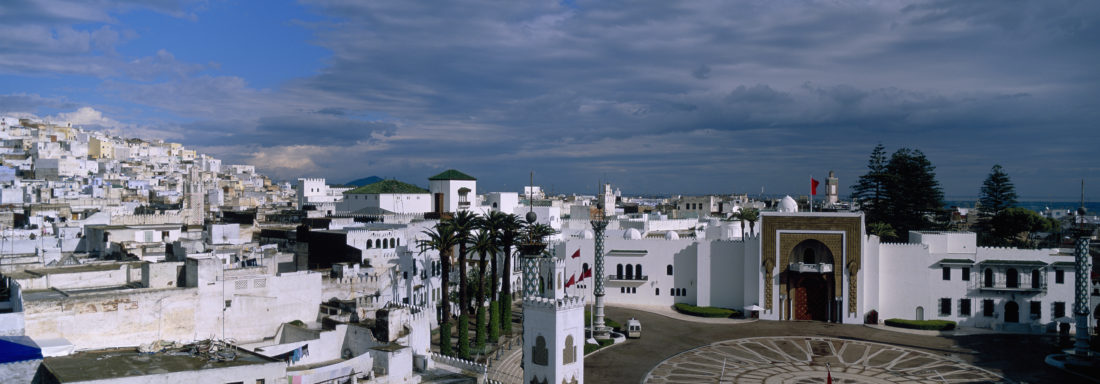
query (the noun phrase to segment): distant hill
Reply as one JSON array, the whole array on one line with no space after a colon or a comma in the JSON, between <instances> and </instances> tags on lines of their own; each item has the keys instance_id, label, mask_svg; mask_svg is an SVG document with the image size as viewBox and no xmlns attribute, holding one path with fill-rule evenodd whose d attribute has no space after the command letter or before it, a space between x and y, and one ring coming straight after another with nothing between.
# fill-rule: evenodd
<instances>
[{"instance_id":1,"label":"distant hill","mask_svg":"<svg viewBox=\"0 0 1100 384\"><path fill-rule=\"evenodd\" d=\"M348 182L346 185L359 187L376 183L385 180L381 178L376 176L369 176L371 177L362 178Z\"/></svg>"}]
</instances>

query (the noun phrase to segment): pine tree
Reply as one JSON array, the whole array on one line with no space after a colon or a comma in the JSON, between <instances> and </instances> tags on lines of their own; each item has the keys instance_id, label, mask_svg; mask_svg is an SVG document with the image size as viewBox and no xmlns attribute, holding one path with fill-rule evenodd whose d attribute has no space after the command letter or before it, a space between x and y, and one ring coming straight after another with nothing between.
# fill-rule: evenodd
<instances>
[{"instance_id":1,"label":"pine tree","mask_svg":"<svg viewBox=\"0 0 1100 384\"><path fill-rule=\"evenodd\" d=\"M853 200L859 204L866 217L867 222L881 222L884 218L887 209L885 192L888 176L886 172L886 157L884 148L882 144L878 144L873 150L868 163L868 172L859 178L858 182L851 187Z\"/></svg>"},{"instance_id":2,"label":"pine tree","mask_svg":"<svg viewBox=\"0 0 1100 384\"><path fill-rule=\"evenodd\" d=\"M994 165L990 173L987 177L982 186L979 200L980 204L980 215L987 218L995 216L1005 209L1015 206L1017 202L1017 196L1015 192L1014 186L1009 177L1000 165Z\"/></svg>"},{"instance_id":3,"label":"pine tree","mask_svg":"<svg viewBox=\"0 0 1100 384\"><path fill-rule=\"evenodd\" d=\"M886 216L881 221L891 225L899 236L907 236L910 230L938 229L940 217L944 212L943 193L939 183L935 177L935 168L921 151L902 148L895 152L886 165L885 189L886 203Z\"/></svg>"}]
</instances>

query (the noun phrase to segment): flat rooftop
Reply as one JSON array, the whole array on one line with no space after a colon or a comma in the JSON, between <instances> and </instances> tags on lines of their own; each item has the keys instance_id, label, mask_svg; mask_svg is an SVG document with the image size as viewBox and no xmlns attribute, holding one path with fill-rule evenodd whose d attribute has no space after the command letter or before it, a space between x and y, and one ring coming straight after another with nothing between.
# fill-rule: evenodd
<instances>
[{"instance_id":1,"label":"flat rooftop","mask_svg":"<svg viewBox=\"0 0 1100 384\"><path fill-rule=\"evenodd\" d=\"M69 356L44 358L43 365L60 381L65 382L86 381L169 373L176 372L224 368L257 364L280 363L282 362L240 349L235 349L236 355L235 359L228 361L213 361L205 357L193 356L186 347L179 351L173 352L139 353L136 348L109 349L79 352Z\"/></svg>"}]
</instances>

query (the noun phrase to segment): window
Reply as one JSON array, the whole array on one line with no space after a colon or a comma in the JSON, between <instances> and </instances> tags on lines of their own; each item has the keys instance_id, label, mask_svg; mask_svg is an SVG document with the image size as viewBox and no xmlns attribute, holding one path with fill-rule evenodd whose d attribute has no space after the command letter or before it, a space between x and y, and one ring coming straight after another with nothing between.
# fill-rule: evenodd
<instances>
[{"instance_id":1,"label":"window","mask_svg":"<svg viewBox=\"0 0 1100 384\"><path fill-rule=\"evenodd\" d=\"M941 298L939 307L940 311L940 316L951 316L951 298Z\"/></svg>"},{"instance_id":2,"label":"window","mask_svg":"<svg viewBox=\"0 0 1100 384\"><path fill-rule=\"evenodd\" d=\"M1031 287L1034 288L1040 288L1041 275L1039 271L1040 270L1033 270L1031 274Z\"/></svg>"},{"instance_id":3,"label":"window","mask_svg":"<svg viewBox=\"0 0 1100 384\"><path fill-rule=\"evenodd\" d=\"M616 279L622 279L623 277L623 268L622 264L617 264L616 269Z\"/></svg>"},{"instance_id":4,"label":"window","mask_svg":"<svg viewBox=\"0 0 1100 384\"><path fill-rule=\"evenodd\" d=\"M1041 302L1039 301L1030 301L1030 313L1032 317L1037 319L1041 317Z\"/></svg>"},{"instance_id":5,"label":"window","mask_svg":"<svg viewBox=\"0 0 1100 384\"><path fill-rule=\"evenodd\" d=\"M962 270L962 280L965 281L970 281L970 268L968 267L963 267Z\"/></svg>"},{"instance_id":6,"label":"window","mask_svg":"<svg viewBox=\"0 0 1100 384\"><path fill-rule=\"evenodd\" d=\"M673 265L669 264L666 268L666 274L670 276L673 275Z\"/></svg>"},{"instance_id":7,"label":"window","mask_svg":"<svg viewBox=\"0 0 1100 384\"><path fill-rule=\"evenodd\" d=\"M634 274L633 271L633 266L627 263L626 268L626 273L625 277L629 280L633 279Z\"/></svg>"},{"instance_id":8,"label":"window","mask_svg":"<svg viewBox=\"0 0 1100 384\"><path fill-rule=\"evenodd\" d=\"M983 299L983 316L990 317L994 316L994 304L993 300L989 299L985 299L984 301Z\"/></svg>"},{"instance_id":9,"label":"window","mask_svg":"<svg viewBox=\"0 0 1100 384\"><path fill-rule=\"evenodd\" d=\"M971 312L971 299L960 299L959 302L960 306L959 313L962 316L970 316Z\"/></svg>"},{"instance_id":10,"label":"window","mask_svg":"<svg viewBox=\"0 0 1100 384\"><path fill-rule=\"evenodd\" d=\"M655 288L655 296L659 296L660 294L660 290L659 288Z\"/></svg>"},{"instance_id":11,"label":"window","mask_svg":"<svg viewBox=\"0 0 1100 384\"><path fill-rule=\"evenodd\" d=\"M943 267L942 270L942 280L947 281L951 280L950 279L950 275L951 268L949 267Z\"/></svg>"},{"instance_id":12,"label":"window","mask_svg":"<svg viewBox=\"0 0 1100 384\"><path fill-rule=\"evenodd\" d=\"M984 276L983 283L984 287L993 287L994 280L993 277L993 273L992 269L988 268L986 268L984 272Z\"/></svg>"},{"instance_id":13,"label":"window","mask_svg":"<svg viewBox=\"0 0 1100 384\"><path fill-rule=\"evenodd\" d=\"M625 293L625 287L620 287L620 293Z\"/></svg>"},{"instance_id":14,"label":"window","mask_svg":"<svg viewBox=\"0 0 1100 384\"><path fill-rule=\"evenodd\" d=\"M643 278L642 270L642 266L640 264L636 264L635 267L635 273L637 277L639 280Z\"/></svg>"},{"instance_id":15,"label":"window","mask_svg":"<svg viewBox=\"0 0 1100 384\"><path fill-rule=\"evenodd\" d=\"M1019 274L1017 270L1013 268L1009 268L1006 272L1006 288L1019 288Z\"/></svg>"},{"instance_id":16,"label":"window","mask_svg":"<svg viewBox=\"0 0 1100 384\"><path fill-rule=\"evenodd\" d=\"M574 344L574 340L572 335L568 335L565 340L565 346L563 350L563 358L564 364L568 364L572 363L576 361L576 347Z\"/></svg>"},{"instance_id":17,"label":"window","mask_svg":"<svg viewBox=\"0 0 1100 384\"><path fill-rule=\"evenodd\" d=\"M1064 270L1058 269L1060 270L1056 270L1055 276L1056 278L1056 284L1064 284Z\"/></svg>"},{"instance_id":18,"label":"window","mask_svg":"<svg viewBox=\"0 0 1100 384\"><path fill-rule=\"evenodd\" d=\"M1054 305L1052 317L1057 318L1064 317L1065 315L1065 303L1063 302L1054 302Z\"/></svg>"}]
</instances>

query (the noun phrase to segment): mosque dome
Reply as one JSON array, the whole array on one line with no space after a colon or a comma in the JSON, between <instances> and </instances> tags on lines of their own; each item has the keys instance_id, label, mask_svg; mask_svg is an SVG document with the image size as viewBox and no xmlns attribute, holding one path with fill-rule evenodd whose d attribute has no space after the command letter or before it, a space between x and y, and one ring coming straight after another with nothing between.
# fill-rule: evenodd
<instances>
[{"instance_id":1,"label":"mosque dome","mask_svg":"<svg viewBox=\"0 0 1100 384\"><path fill-rule=\"evenodd\" d=\"M777 212L798 212L798 207L796 202L791 196L787 195L780 202L777 207Z\"/></svg>"},{"instance_id":2,"label":"mosque dome","mask_svg":"<svg viewBox=\"0 0 1100 384\"><path fill-rule=\"evenodd\" d=\"M667 240L678 240L679 236L676 232L672 231L667 231L663 237Z\"/></svg>"},{"instance_id":3,"label":"mosque dome","mask_svg":"<svg viewBox=\"0 0 1100 384\"><path fill-rule=\"evenodd\" d=\"M640 231L634 228L629 228L631 229L627 229L624 233L623 238L629 240L638 240L642 238Z\"/></svg>"}]
</instances>

